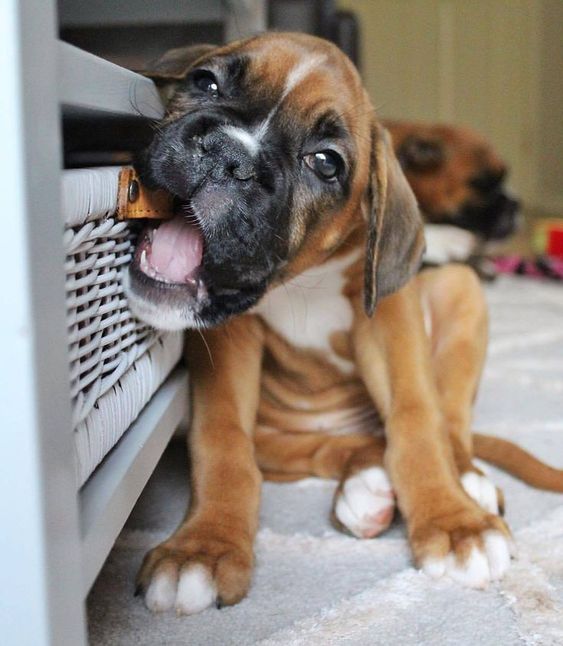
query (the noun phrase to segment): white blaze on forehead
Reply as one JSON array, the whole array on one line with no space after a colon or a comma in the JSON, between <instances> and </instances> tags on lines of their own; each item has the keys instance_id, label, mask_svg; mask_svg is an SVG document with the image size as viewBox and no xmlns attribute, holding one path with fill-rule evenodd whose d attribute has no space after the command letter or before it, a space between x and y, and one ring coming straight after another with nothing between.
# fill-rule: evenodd
<instances>
[{"instance_id":1,"label":"white blaze on forehead","mask_svg":"<svg viewBox=\"0 0 563 646\"><path fill-rule=\"evenodd\" d=\"M228 136L241 142L252 156L255 156L259 149L259 141L257 137L250 132L242 128L241 128L235 126L227 125L222 127L223 132L228 135Z\"/></svg>"},{"instance_id":2,"label":"white blaze on forehead","mask_svg":"<svg viewBox=\"0 0 563 646\"><path fill-rule=\"evenodd\" d=\"M300 62L288 73L282 98L284 98L305 78L317 67L321 65L326 59L326 55L317 54Z\"/></svg>"},{"instance_id":3,"label":"white blaze on forehead","mask_svg":"<svg viewBox=\"0 0 563 646\"><path fill-rule=\"evenodd\" d=\"M301 61L291 69L286 78L286 80L281 98L270 112L267 117L256 129L254 133L242 128L230 125L222 126L223 132L232 138L237 140L242 143L251 155L254 156L258 153L260 146L260 142L267 131L270 121L288 94L316 68L326 60L326 56L318 54Z\"/></svg>"},{"instance_id":4,"label":"white blaze on forehead","mask_svg":"<svg viewBox=\"0 0 563 646\"><path fill-rule=\"evenodd\" d=\"M280 99L270 112L267 117L257 128L255 132L255 138L259 141L263 138L274 115L281 105L283 101L292 90L326 60L326 55L322 54L317 54L301 61L291 69L286 78L284 90Z\"/></svg>"}]
</instances>

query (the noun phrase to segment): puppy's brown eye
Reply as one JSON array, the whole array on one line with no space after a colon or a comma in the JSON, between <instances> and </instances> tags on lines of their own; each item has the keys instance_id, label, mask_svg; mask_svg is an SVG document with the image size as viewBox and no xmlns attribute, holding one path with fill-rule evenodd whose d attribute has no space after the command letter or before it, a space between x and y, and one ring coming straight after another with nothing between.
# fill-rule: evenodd
<instances>
[{"instance_id":1,"label":"puppy's brown eye","mask_svg":"<svg viewBox=\"0 0 563 646\"><path fill-rule=\"evenodd\" d=\"M343 165L341 157L333 151L327 150L303 156L304 160L308 167L312 169L320 178L326 181L335 181Z\"/></svg>"},{"instance_id":2,"label":"puppy's brown eye","mask_svg":"<svg viewBox=\"0 0 563 646\"><path fill-rule=\"evenodd\" d=\"M213 74L206 70L196 70L193 74L193 82L196 88L209 95L213 98L217 98L219 95L219 86L217 80Z\"/></svg>"}]
</instances>

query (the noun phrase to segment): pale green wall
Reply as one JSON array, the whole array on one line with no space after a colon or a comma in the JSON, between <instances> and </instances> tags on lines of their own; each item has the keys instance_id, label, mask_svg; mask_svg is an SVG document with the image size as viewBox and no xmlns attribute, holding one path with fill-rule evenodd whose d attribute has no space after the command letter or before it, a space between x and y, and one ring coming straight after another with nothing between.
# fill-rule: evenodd
<instances>
[{"instance_id":1,"label":"pale green wall","mask_svg":"<svg viewBox=\"0 0 563 646\"><path fill-rule=\"evenodd\" d=\"M530 206L552 214L563 214L563 86L563 0L340 0L340 6L355 11L359 17L363 36L363 71L366 82L380 116L465 123L478 129L488 136L512 166L512 184Z\"/></svg>"}]
</instances>

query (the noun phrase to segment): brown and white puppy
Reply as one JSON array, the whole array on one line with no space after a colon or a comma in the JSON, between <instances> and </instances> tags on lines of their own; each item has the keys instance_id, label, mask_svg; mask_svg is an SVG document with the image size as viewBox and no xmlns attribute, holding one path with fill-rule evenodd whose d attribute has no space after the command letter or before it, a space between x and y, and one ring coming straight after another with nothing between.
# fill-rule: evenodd
<instances>
[{"instance_id":1,"label":"brown and white puppy","mask_svg":"<svg viewBox=\"0 0 563 646\"><path fill-rule=\"evenodd\" d=\"M281 480L312 474L340 479L334 506L334 522L358 536L374 536L389 523L396 495L416 562L433 577L450 577L476 588L502 576L510 563L510 533L498 515L496 488L472 466L471 409L485 354L487 317L482 291L472 272L458 265L416 274L423 248L422 224L416 202L352 63L330 42L300 34L267 34L219 48L173 50L150 72L170 98L167 115L138 167L145 181L175 194L179 215L142 235L130 271L129 299L133 308L147 321L161 328L200 328L188 334L186 355L192 379L192 421L189 436L193 496L185 519L173 535L147 555L139 575L139 587L150 610L193 614L211 605L236 603L250 586L262 472ZM536 484L563 488L561 471L538 470ZM477 452L501 463L507 454L478 437Z\"/></svg>"},{"instance_id":2,"label":"brown and white puppy","mask_svg":"<svg viewBox=\"0 0 563 646\"><path fill-rule=\"evenodd\" d=\"M404 121L385 121L384 125L392 135L394 148L403 170L416 196L426 224L427 247L425 260L437 264L452 261L467 261L472 255L485 252L490 243L503 241L517 229L519 202L507 191L505 184L508 173L507 166L486 138L469 128L442 124L432 124Z\"/></svg>"}]
</instances>

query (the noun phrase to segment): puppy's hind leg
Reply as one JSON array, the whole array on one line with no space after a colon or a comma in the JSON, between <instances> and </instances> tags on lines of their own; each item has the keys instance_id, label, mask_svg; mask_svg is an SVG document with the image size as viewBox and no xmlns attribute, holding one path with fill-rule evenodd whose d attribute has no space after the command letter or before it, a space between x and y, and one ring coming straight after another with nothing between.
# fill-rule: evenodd
<instances>
[{"instance_id":1,"label":"puppy's hind leg","mask_svg":"<svg viewBox=\"0 0 563 646\"><path fill-rule=\"evenodd\" d=\"M354 434L335 436L320 432L285 432L258 426L254 435L256 460L265 480L286 481L296 480L312 476L331 479L341 479L351 456L356 450L371 446L376 438L361 434Z\"/></svg>"},{"instance_id":2,"label":"puppy's hind leg","mask_svg":"<svg viewBox=\"0 0 563 646\"><path fill-rule=\"evenodd\" d=\"M383 467L383 457L385 446L385 438L362 434L335 436L313 432L280 432L259 427L255 434L256 458L265 480L291 481L310 476L338 479L339 483L334 496L331 518L337 528L361 538L370 538L384 531L392 520L395 504L391 486Z\"/></svg>"},{"instance_id":3,"label":"puppy's hind leg","mask_svg":"<svg viewBox=\"0 0 563 646\"><path fill-rule=\"evenodd\" d=\"M388 528L392 521L395 509L395 496L389 479L383 465L385 446L385 438L373 437L370 445L358 449L352 453L347 462L339 484L335 493L331 517L333 523L337 528L348 532L359 538L372 538L380 534Z\"/></svg>"}]
</instances>

